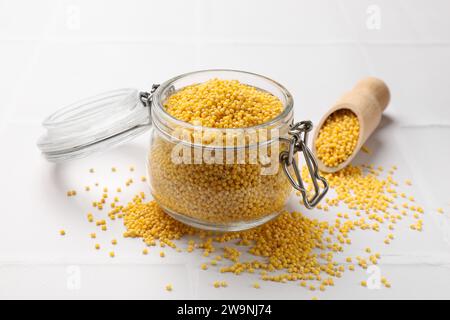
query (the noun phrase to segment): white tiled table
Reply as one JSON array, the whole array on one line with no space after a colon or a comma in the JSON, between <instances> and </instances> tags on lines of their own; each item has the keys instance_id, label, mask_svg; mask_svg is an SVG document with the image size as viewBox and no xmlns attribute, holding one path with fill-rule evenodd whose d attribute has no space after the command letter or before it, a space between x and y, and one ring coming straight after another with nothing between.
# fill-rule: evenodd
<instances>
[{"instance_id":1,"label":"white tiled table","mask_svg":"<svg viewBox=\"0 0 450 320\"><path fill-rule=\"evenodd\" d=\"M450 3L444 0L376 1L355 0L277 1L189 1L99 0L95 1L57 0L30 1L20 0L0 0L0 141L2 148L0 160L0 197L2 201L0 231L0 298L256 298L310 299L314 294L321 299L345 298L450 298L450 208L448 164L450 160ZM46 115L69 102L106 90L125 87L144 89L178 74L205 68L234 68L264 74L284 84L295 97L296 118L317 121L332 103L361 77L373 75L384 79L392 90L392 100L381 127L367 144L374 150L373 156L362 155L359 161L368 161L387 167L395 164L399 167L397 180L412 179L414 183L408 190L427 209L423 233L411 232L405 223L395 231L396 238L390 246L382 245L382 237L369 233L354 233L353 244L346 254L359 255L367 245L383 253L380 270L393 284L392 289L368 290L357 284L369 276L362 271L348 273L325 293L311 293L295 284L275 284L263 282L261 291L250 287L256 277L223 275L213 268L203 273L199 268L200 254L170 253L162 261L154 249L148 257L141 254L142 246L140 240L120 239L124 228L117 221L106 234L98 232L100 241L106 248L114 233L119 239L115 259L108 258L107 251L96 252L88 235L93 229L84 220L91 197L82 192L71 200L65 196L66 191L98 180L112 187L117 182L109 172L111 165L124 169L117 174L126 180L125 168L132 164L136 165L136 177L143 173L147 136L100 155L56 167L42 159L36 146L36 140L42 132L40 123ZM293 201L290 205L311 217L330 218L337 212L306 211ZM228 280L229 288L218 290L210 285L217 279ZM175 290L169 294L163 288L170 281ZM97 167L96 177L89 176L87 169ZM68 234L63 238L57 234L64 227ZM444 207L445 215L436 214L437 207ZM123 198L132 196L134 191L128 189Z\"/></svg>"}]
</instances>

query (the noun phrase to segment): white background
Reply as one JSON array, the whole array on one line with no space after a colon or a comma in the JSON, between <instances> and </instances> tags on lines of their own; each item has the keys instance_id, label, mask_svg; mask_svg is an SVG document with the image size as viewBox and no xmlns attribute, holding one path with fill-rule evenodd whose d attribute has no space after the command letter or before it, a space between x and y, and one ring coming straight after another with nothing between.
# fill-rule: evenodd
<instances>
[{"instance_id":1,"label":"white background","mask_svg":"<svg viewBox=\"0 0 450 320\"><path fill-rule=\"evenodd\" d=\"M405 298L450 298L450 209L448 164L450 159L450 2L445 0L377 1L356 0L266 1L259 0L191 1L98 0L94 1L58 0L29 1L19 0L0 0L0 142L2 149L0 159L0 298L207 298L218 299L241 298L333 299L364 298L388 299ZM141 240L122 239L123 228L119 221L109 225L109 232L97 232L103 250L96 252L88 234L96 229L85 218L95 194L82 192L83 186L97 181L111 189L133 176L136 182L143 173L148 135L101 155L59 166L50 165L41 157L35 142L43 132L40 123L49 113L70 102L106 90L125 87L144 89L181 73L208 68L233 68L264 74L284 84L294 96L296 118L316 121L339 96L363 76L372 75L385 79L391 90L393 98L380 128L367 145L374 151L370 156L362 155L357 161L388 167L398 165L397 179L401 182L401 189L413 195L426 209L423 233L410 231L407 223L402 223L395 231L396 238L389 247L383 244L385 233L355 232L351 246L344 255L362 255L366 246L382 253L380 272L392 282L392 289L369 290L358 285L369 277L364 271L348 272L324 293L307 291L296 283L274 284L260 281L262 288L258 290L251 287L257 276L220 274L216 269L200 270L199 265L206 260L198 254L178 253L166 250L167 258L160 259L156 248L143 257ZM312 217L331 220L337 212L308 211L293 201L290 206ZM139 190L149 191L145 184L137 182L120 195L124 201ZM107 257L112 237L117 237L116 258ZM213 289L212 282L216 280L228 280L229 288ZM68 198L65 194L68 189L78 189L77 197ZM174 291L169 293L164 290L166 283L172 283ZM402 182L409 177L414 186L408 187ZM110 171L112 165L120 170L114 177ZM444 207L445 215L436 214L437 207ZM136 172L132 175L126 168L136 165ZM61 238L58 232L63 227L68 233ZM89 167L97 168L94 176L88 173Z\"/></svg>"}]
</instances>

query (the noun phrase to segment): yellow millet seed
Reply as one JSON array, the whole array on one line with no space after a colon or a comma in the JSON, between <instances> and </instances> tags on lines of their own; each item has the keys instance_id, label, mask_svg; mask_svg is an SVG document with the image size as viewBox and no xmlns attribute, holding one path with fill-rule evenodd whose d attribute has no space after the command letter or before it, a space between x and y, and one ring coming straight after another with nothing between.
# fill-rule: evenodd
<instances>
[{"instance_id":1,"label":"yellow millet seed","mask_svg":"<svg viewBox=\"0 0 450 320\"><path fill-rule=\"evenodd\" d=\"M91 233L90 236L93 240L94 239L96 238L96 233Z\"/></svg>"},{"instance_id":2,"label":"yellow millet seed","mask_svg":"<svg viewBox=\"0 0 450 320\"><path fill-rule=\"evenodd\" d=\"M165 254L162 250L159 255L160 255L161 258L165 257Z\"/></svg>"},{"instance_id":3,"label":"yellow millet seed","mask_svg":"<svg viewBox=\"0 0 450 320\"><path fill-rule=\"evenodd\" d=\"M371 153L370 149L365 146L362 146L361 149L361 151L366 152L364 153L370 154Z\"/></svg>"},{"instance_id":4,"label":"yellow millet seed","mask_svg":"<svg viewBox=\"0 0 450 320\"><path fill-rule=\"evenodd\" d=\"M67 235L66 234L65 230L60 230L59 233L61 236Z\"/></svg>"},{"instance_id":5,"label":"yellow millet seed","mask_svg":"<svg viewBox=\"0 0 450 320\"><path fill-rule=\"evenodd\" d=\"M148 249L146 248L144 248L142 252L143 255L147 255L148 253Z\"/></svg>"},{"instance_id":6,"label":"yellow millet seed","mask_svg":"<svg viewBox=\"0 0 450 320\"><path fill-rule=\"evenodd\" d=\"M112 239L111 244L113 245L117 245L117 240L116 239Z\"/></svg>"},{"instance_id":7,"label":"yellow millet seed","mask_svg":"<svg viewBox=\"0 0 450 320\"><path fill-rule=\"evenodd\" d=\"M345 161L353 153L358 141L360 128L359 121L356 115L351 111L347 109L343 109L336 111L329 116L320 129L315 145L317 156L327 167L335 167Z\"/></svg>"},{"instance_id":8,"label":"yellow millet seed","mask_svg":"<svg viewBox=\"0 0 450 320\"><path fill-rule=\"evenodd\" d=\"M98 250L100 249L100 245L99 244L95 244L95 249Z\"/></svg>"},{"instance_id":9,"label":"yellow millet seed","mask_svg":"<svg viewBox=\"0 0 450 320\"><path fill-rule=\"evenodd\" d=\"M169 292L173 290L173 288L171 284L169 284L165 286L166 291L170 291Z\"/></svg>"},{"instance_id":10,"label":"yellow millet seed","mask_svg":"<svg viewBox=\"0 0 450 320\"><path fill-rule=\"evenodd\" d=\"M253 286L255 289L259 289L260 288L260 284L256 282L254 284L253 282Z\"/></svg>"},{"instance_id":11,"label":"yellow millet seed","mask_svg":"<svg viewBox=\"0 0 450 320\"><path fill-rule=\"evenodd\" d=\"M115 256L115 255L114 251L110 251L112 252L109 252L109 256L112 258L116 257Z\"/></svg>"}]
</instances>

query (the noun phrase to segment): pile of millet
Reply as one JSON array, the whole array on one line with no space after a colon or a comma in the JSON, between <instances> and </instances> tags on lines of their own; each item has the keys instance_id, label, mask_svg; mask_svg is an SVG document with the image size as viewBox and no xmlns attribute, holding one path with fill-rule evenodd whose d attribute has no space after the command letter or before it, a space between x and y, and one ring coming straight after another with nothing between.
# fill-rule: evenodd
<instances>
[{"instance_id":1,"label":"pile of millet","mask_svg":"<svg viewBox=\"0 0 450 320\"><path fill-rule=\"evenodd\" d=\"M347 160L353 153L358 142L360 127L359 121L356 115L351 111L347 109L341 109L332 113L325 121L320 130L315 143L316 151L316 156L328 167L336 167Z\"/></svg>"},{"instance_id":2,"label":"pile of millet","mask_svg":"<svg viewBox=\"0 0 450 320\"><path fill-rule=\"evenodd\" d=\"M176 144L157 134L149 150L148 163L150 181L153 196L166 211L185 216L199 222L207 222L213 225L227 226L229 224L244 223L266 218L279 214L283 210L285 203L291 192L291 187L282 170L278 170L275 174L261 175L263 163L251 163L248 152L245 153L244 162L239 164L237 156L232 164L202 163L198 164L174 163L171 156ZM273 119L283 111L283 103L272 94L234 80L213 79L206 82L185 87L168 97L164 104L166 111L174 117L189 123L211 128L246 128L258 125ZM271 145L267 153L271 152Z\"/></svg>"},{"instance_id":3,"label":"pile of millet","mask_svg":"<svg viewBox=\"0 0 450 320\"><path fill-rule=\"evenodd\" d=\"M183 88L170 96L164 103L167 112L177 119L193 124L200 125L204 127L217 128L243 128L255 126L270 121L282 112L283 108L282 102L275 96L265 91L259 90L257 88L241 83L237 80L212 79L203 83L191 85Z\"/></svg>"}]
</instances>

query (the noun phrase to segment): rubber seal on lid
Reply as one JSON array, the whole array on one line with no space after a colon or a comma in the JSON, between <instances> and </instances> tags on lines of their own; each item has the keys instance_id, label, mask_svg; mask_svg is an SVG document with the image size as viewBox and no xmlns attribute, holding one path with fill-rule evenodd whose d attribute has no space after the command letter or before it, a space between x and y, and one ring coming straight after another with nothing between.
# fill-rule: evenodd
<instances>
[{"instance_id":1,"label":"rubber seal on lid","mask_svg":"<svg viewBox=\"0 0 450 320\"><path fill-rule=\"evenodd\" d=\"M47 131L38 141L37 145L48 160L52 162L58 162L85 157L93 153L105 150L137 136L148 130L151 125L150 108L143 104L139 91L135 89L121 89L107 92L82 100L63 108L51 115L42 124Z\"/></svg>"}]
</instances>

